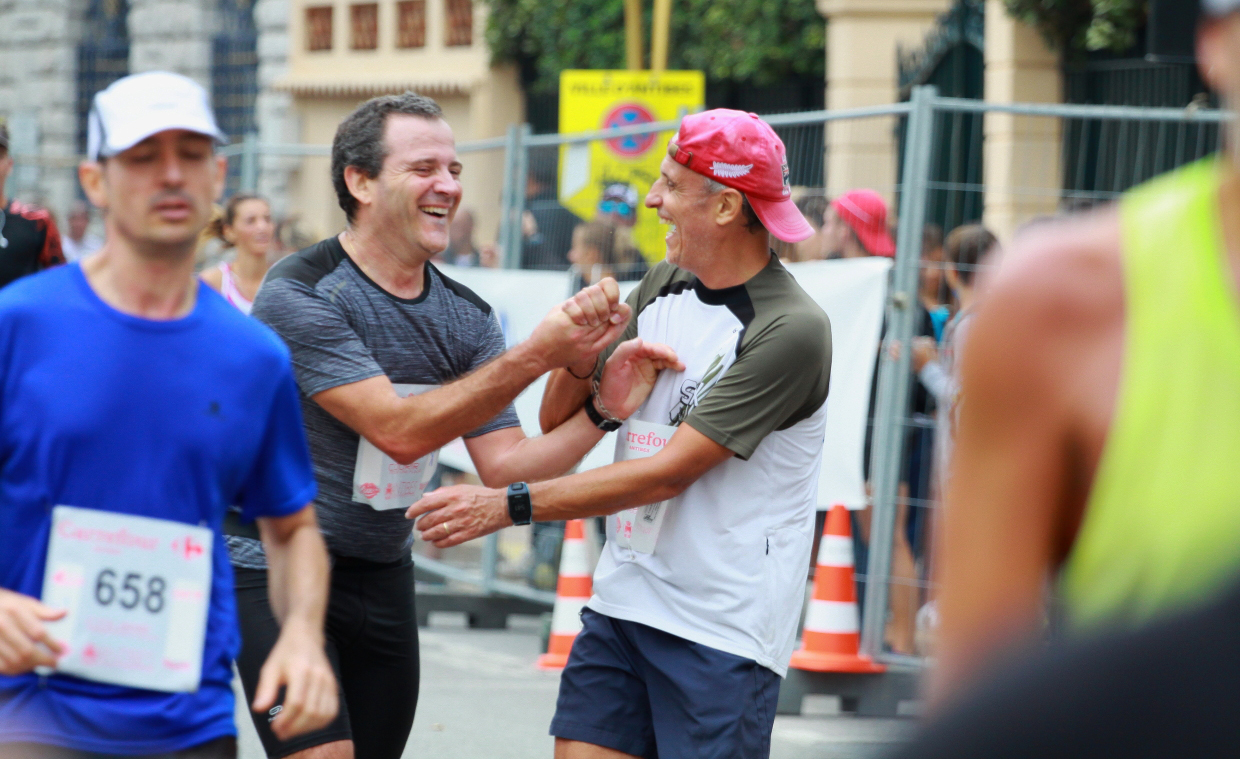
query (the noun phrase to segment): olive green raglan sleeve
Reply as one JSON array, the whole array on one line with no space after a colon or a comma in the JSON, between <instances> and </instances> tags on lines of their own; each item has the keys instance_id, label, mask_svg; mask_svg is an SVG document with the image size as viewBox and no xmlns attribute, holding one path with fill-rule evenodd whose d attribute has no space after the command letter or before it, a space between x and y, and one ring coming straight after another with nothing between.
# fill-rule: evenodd
<instances>
[{"instance_id":1,"label":"olive green raglan sleeve","mask_svg":"<svg viewBox=\"0 0 1240 759\"><path fill-rule=\"evenodd\" d=\"M732 451L741 459L747 460L771 431L786 429L812 415L826 401L831 367L831 341L830 326L825 314L815 308L816 313L807 309L788 310L768 320L753 323L744 338L736 360L684 421L699 432Z\"/></svg>"}]
</instances>

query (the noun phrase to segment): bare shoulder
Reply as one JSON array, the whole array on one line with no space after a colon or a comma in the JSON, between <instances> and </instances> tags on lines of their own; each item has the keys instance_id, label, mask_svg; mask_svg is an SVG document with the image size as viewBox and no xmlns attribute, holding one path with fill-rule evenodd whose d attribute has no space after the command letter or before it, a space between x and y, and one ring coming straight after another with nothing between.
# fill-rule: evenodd
<instances>
[{"instance_id":1,"label":"bare shoulder","mask_svg":"<svg viewBox=\"0 0 1240 759\"><path fill-rule=\"evenodd\" d=\"M1065 388L1081 367L1113 340L1123 322L1123 278L1118 211L1114 206L1040 225L1019 236L993 276L979 305L964 358L977 379L1012 380L1025 392L1039 395Z\"/></svg>"},{"instance_id":2,"label":"bare shoulder","mask_svg":"<svg viewBox=\"0 0 1240 759\"><path fill-rule=\"evenodd\" d=\"M1122 308L1123 283L1118 212L1113 205L1097 211L1042 224L1018 236L994 278L992 288L986 298L988 309L997 315L1009 312L1041 316L1030 329L1039 330L1066 325L1075 328L1084 327L1080 319L1108 318L1116 307Z\"/></svg>"},{"instance_id":3,"label":"bare shoulder","mask_svg":"<svg viewBox=\"0 0 1240 759\"><path fill-rule=\"evenodd\" d=\"M1120 251L1120 233L1117 209L1112 206L1089 213L1043 224L1019 235L993 277L978 311L979 323L999 323L1009 335L1027 338L1035 343L1088 333L1093 326L1107 328L1123 315L1123 275Z\"/></svg>"},{"instance_id":4,"label":"bare shoulder","mask_svg":"<svg viewBox=\"0 0 1240 759\"><path fill-rule=\"evenodd\" d=\"M204 282L217 291L222 291L223 277L223 271L217 266L216 266L201 272L200 277Z\"/></svg>"}]
</instances>

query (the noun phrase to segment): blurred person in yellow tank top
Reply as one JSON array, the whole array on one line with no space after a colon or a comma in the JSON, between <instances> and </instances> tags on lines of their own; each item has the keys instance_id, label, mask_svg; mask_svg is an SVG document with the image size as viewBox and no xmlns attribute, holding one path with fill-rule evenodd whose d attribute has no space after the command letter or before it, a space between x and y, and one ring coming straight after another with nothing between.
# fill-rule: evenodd
<instances>
[{"instance_id":1,"label":"blurred person in yellow tank top","mask_svg":"<svg viewBox=\"0 0 1240 759\"><path fill-rule=\"evenodd\" d=\"M1060 222L1039 225L1017 240L978 311L962 361L963 404L941 535L941 640L930 696L938 704L959 692L1004 654L1035 641L1042 625L1048 582L1058 582L1071 630L1140 625L1154 617L1208 600L1235 575L1240 562L1240 389L1240 171L1236 124L1230 122L1224 154L1169 173L1127 193L1118 204ZM1240 102L1240 1L1205 0L1196 56L1206 82L1232 106Z\"/></svg>"}]
</instances>

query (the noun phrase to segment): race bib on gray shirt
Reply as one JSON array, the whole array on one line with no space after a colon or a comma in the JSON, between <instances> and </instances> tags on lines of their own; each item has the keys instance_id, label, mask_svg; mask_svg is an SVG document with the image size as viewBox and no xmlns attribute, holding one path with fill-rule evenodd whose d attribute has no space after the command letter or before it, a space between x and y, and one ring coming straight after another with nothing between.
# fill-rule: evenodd
<instances>
[{"instance_id":1,"label":"race bib on gray shirt","mask_svg":"<svg viewBox=\"0 0 1240 759\"><path fill-rule=\"evenodd\" d=\"M353 500L353 474L359 443L359 435L325 411L311 397L325 390L385 374L394 384L438 385L447 383L482 366L505 351L505 341L496 316L486 302L427 263L422 294L415 299L400 299L379 288L349 257L334 236L286 258L273 266L256 298L252 314L275 330L290 348L319 492L315 502L319 524L331 553L379 562L397 561L410 552L413 525L400 510L379 511ZM261 546L249 538L228 538L234 564L262 568ZM472 437L520 424L511 405L492 420L465 437Z\"/></svg>"}]
</instances>

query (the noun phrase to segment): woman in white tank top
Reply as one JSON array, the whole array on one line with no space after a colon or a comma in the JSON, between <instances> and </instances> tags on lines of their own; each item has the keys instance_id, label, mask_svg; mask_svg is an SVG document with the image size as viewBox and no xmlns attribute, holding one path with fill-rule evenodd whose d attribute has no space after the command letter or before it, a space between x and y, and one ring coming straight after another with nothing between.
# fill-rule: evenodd
<instances>
[{"instance_id":1,"label":"woman in white tank top","mask_svg":"<svg viewBox=\"0 0 1240 759\"><path fill-rule=\"evenodd\" d=\"M236 253L232 261L226 261L202 273L201 277L209 286L218 291L233 305L248 315L258 289L268 269L267 255L272 243L274 229L268 202L259 196L238 194L231 197L225 206L223 214L208 227L208 231L222 240L225 246L235 248Z\"/></svg>"}]
</instances>

